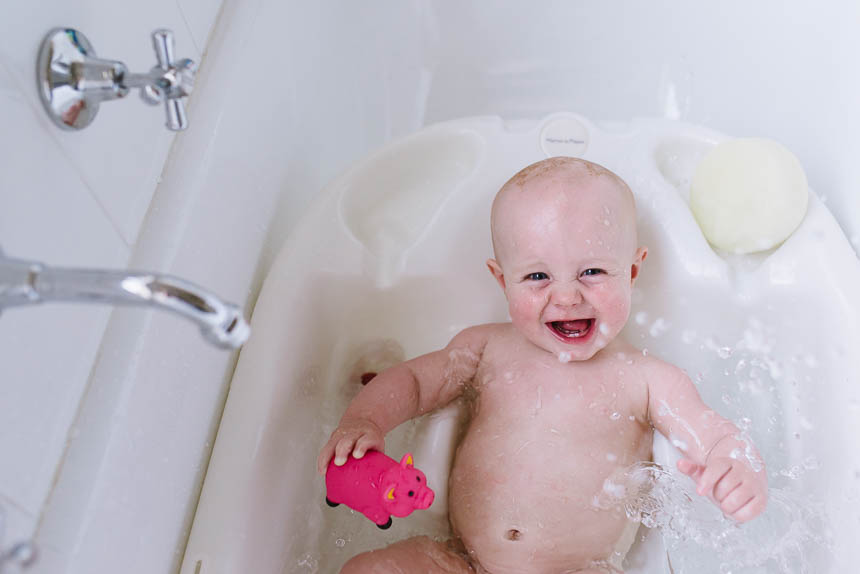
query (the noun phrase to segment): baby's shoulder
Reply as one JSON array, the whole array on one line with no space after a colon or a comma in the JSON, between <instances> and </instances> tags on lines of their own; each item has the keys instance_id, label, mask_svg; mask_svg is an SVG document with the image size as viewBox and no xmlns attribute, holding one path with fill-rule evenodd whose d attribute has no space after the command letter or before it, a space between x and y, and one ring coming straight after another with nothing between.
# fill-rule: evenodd
<instances>
[{"instance_id":1,"label":"baby's shoulder","mask_svg":"<svg viewBox=\"0 0 860 574\"><path fill-rule=\"evenodd\" d=\"M645 350L641 350L631 345L625 343L624 347L619 350L617 354L617 359L623 361L628 364L630 369L635 372L646 382L653 380L664 380L668 378L673 379L680 377L686 377L686 373L679 367Z\"/></svg>"},{"instance_id":2,"label":"baby's shoulder","mask_svg":"<svg viewBox=\"0 0 860 574\"><path fill-rule=\"evenodd\" d=\"M511 323L489 323L468 327L462 330L452 339L448 346L450 348L461 348L465 347L480 355L490 345L508 336L512 327Z\"/></svg>"}]
</instances>

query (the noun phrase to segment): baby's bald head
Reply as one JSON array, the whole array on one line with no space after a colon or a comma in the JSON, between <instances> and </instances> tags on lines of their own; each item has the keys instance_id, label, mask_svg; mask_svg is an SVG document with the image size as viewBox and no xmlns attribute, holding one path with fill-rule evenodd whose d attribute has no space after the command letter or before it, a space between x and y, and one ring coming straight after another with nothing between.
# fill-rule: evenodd
<instances>
[{"instance_id":1,"label":"baby's bald head","mask_svg":"<svg viewBox=\"0 0 860 574\"><path fill-rule=\"evenodd\" d=\"M625 182L613 172L597 164L579 158L553 157L527 166L505 183L496 195L491 212L491 231L496 259L501 262L512 241L517 244L516 236L523 226L532 227L534 232L539 232L544 226L559 223L566 225L584 225L583 229L594 228L587 224L597 220L607 226L612 225L621 237L620 246L633 254L637 246L635 204L632 192Z\"/></svg>"}]
</instances>

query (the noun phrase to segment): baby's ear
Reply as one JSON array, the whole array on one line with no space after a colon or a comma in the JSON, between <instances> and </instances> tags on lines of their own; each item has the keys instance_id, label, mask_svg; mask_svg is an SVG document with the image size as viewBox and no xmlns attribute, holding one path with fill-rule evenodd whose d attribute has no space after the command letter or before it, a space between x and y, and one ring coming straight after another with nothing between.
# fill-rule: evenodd
<instances>
[{"instance_id":1,"label":"baby's ear","mask_svg":"<svg viewBox=\"0 0 860 574\"><path fill-rule=\"evenodd\" d=\"M642 262L646 259L648 251L646 247L641 247L637 249L633 262L631 266L631 286L639 274L640 269Z\"/></svg>"},{"instance_id":2,"label":"baby's ear","mask_svg":"<svg viewBox=\"0 0 860 574\"><path fill-rule=\"evenodd\" d=\"M502 269L496 260L491 258L486 261L487 266L489 270L504 291L506 286L504 276Z\"/></svg>"}]
</instances>

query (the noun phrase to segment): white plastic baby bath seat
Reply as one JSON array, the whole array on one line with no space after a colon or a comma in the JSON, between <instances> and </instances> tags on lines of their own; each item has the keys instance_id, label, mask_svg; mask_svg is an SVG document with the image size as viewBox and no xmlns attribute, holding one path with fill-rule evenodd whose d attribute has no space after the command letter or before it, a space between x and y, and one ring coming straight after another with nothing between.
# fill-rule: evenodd
<instances>
[{"instance_id":1,"label":"white plastic baby bath seat","mask_svg":"<svg viewBox=\"0 0 860 574\"><path fill-rule=\"evenodd\" d=\"M661 530L644 528L626 563L627 573L664 573L697 572L780 572L780 561L806 562L809 572L841 574L854 570L851 546L858 536L860 455L855 443L860 434L860 353L860 264L836 222L813 193L802 225L781 245L761 255L722 257L709 246L688 208L689 182L702 155L726 136L664 119L600 127L574 114L557 114L537 122L506 122L496 117L464 119L429 127L366 158L328 186L285 245L265 283L253 316L254 334L241 353L184 559L182 574L335 572L352 555L415 534L446 535L447 477L456 443L459 412L455 405L397 429L388 437L386 451L395 458L410 450L437 495L435 504L381 531L362 516L324 505L324 482L315 472L315 456L360 385L360 374L441 347L464 326L507 319L505 300L483 265L490 254L489 211L494 192L518 169L550 155L575 155L604 165L628 181L637 198L641 242L650 253L634 293L633 310L625 334L634 344L686 369L711 407L745 427L765 458L771 486L819 508L831 549L802 547L803 557L758 543L765 555L753 556L731 548L727 557L677 537L691 528L675 524ZM799 520L786 524L764 521L783 545L793 545ZM673 472L673 450L664 439L655 441L655 460Z\"/></svg>"}]
</instances>

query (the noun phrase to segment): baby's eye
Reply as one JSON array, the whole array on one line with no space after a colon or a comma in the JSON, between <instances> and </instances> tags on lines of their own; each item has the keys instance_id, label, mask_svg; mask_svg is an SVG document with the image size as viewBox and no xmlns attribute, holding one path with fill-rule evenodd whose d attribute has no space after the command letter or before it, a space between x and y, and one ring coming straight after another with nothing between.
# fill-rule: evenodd
<instances>
[{"instance_id":1,"label":"baby's eye","mask_svg":"<svg viewBox=\"0 0 860 574\"><path fill-rule=\"evenodd\" d=\"M585 270L582 274L584 276L594 276L598 275L603 274L606 272L604 270L597 268L590 268Z\"/></svg>"},{"instance_id":2,"label":"baby's eye","mask_svg":"<svg viewBox=\"0 0 860 574\"><path fill-rule=\"evenodd\" d=\"M527 275L525 277L526 280L535 281L540 281L545 280L549 278L547 274L543 272L535 272Z\"/></svg>"}]
</instances>

